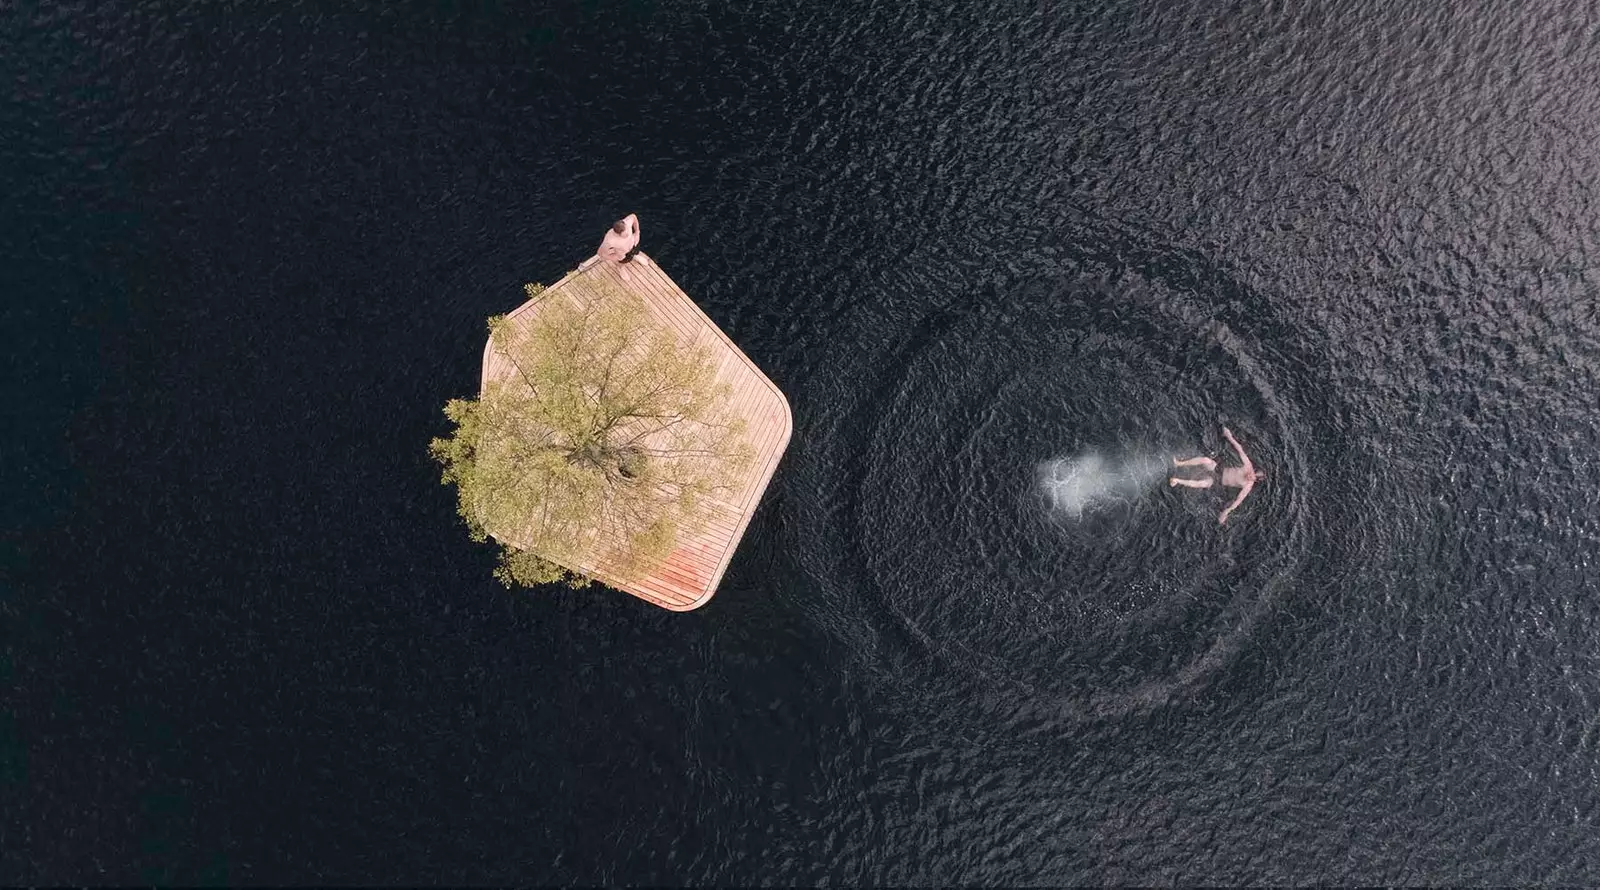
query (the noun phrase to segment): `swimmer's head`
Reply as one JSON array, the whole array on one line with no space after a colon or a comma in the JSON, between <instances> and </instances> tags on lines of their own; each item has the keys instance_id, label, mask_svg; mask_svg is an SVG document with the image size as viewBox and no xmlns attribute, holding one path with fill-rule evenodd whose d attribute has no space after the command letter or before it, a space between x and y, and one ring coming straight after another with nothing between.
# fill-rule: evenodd
<instances>
[{"instance_id":1,"label":"swimmer's head","mask_svg":"<svg viewBox=\"0 0 1600 890\"><path fill-rule=\"evenodd\" d=\"M620 219L613 224L612 229L616 234L624 234L627 228L626 219Z\"/></svg>"}]
</instances>

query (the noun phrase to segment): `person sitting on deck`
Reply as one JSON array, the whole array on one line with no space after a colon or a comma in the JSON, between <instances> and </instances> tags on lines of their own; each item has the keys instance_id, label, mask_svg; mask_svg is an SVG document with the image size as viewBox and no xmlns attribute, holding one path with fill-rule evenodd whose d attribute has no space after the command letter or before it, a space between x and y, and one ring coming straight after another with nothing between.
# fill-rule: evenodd
<instances>
[{"instance_id":1,"label":"person sitting on deck","mask_svg":"<svg viewBox=\"0 0 1600 890\"><path fill-rule=\"evenodd\" d=\"M629 261L637 250L640 238L638 218L633 213L613 224L607 231L597 253L602 260L619 264Z\"/></svg>"},{"instance_id":2,"label":"person sitting on deck","mask_svg":"<svg viewBox=\"0 0 1600 890\"><path fill-rule=\"evenodd\" d=\"M1255 482L1266 477L1266 473L1255 468L1249 457L1229 429L1224 427L1223 434L1238 454L1242 465L1224 469L1221 474L1221 481L1224 487L1233 487L1241 489L1236 498L1220 515L1218 524L1224 524L1232 511L1240 505L1252 489ZM1208 476L1200 479L1181 478L1175 475L1169 478L1169 486L1180 486L1203 489L1211 487L1214 481L1209 475L1217 469L1216 461L1209 457L1198 456L1186 459L1172 458L1175 466L1199 466L1204 468Z\"/></svg>"}]
</instances>

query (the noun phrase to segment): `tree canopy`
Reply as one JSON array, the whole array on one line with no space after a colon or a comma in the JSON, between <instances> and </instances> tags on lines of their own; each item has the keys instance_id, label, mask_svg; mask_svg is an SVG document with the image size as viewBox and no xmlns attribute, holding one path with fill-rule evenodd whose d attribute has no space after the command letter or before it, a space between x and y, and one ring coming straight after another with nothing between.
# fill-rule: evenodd
<instances>
[{"instance_id":1,"label":"tree canopy","mask_svg":"<svg viewBox=\"0 0 1600 890\"><path fill-rule=\"evenodd\" d=\"M589 582L578 567L603 563L631 573L649 573L669 555L679 539L699 529L708 517L714 495L726 492L753 455L741 422L726 411L728 388L717 382L714 357L708 348L685 346L631 292L600 283L593 300L553 293L520 320L498 315L488 321L494 348L510 362L511 374L486 383L478 399L449 400L443 412L456 425L453 434L430 442L430 452L442 467L442 483L456 485L459 511L475 541L494 537L503 545L496 577L508 586L561 582L580 588ZM542 296L542 287L526 285L530 299Z\"/></svg>"}]
</instances>

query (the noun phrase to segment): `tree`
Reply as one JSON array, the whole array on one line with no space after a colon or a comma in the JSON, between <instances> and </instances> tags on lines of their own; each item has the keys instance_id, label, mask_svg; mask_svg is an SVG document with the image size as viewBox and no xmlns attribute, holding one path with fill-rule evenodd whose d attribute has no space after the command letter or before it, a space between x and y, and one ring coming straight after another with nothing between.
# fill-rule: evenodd
<instances>
[{"instance_id":1,"label":"tree","mask_svg":"<svg viewBox=\"0 0 1600 890\"><path fill-rule=\"evenodd\" d=\"M727 493L753 456L742 421L727 414L728 386L717 383L715 361L709 348L685 346L629 291L592 278L581 289L564 287L528 312L530 319L490 318L489 329L495 349L511 363L505 379L487 381L478 399L452 399L443 410L456 427L451 436L432 440L429 451L442 467L442 483L457 486L459 511L475 541L493 535L503 546L495 576L507 586L563 582L581 588L590 582L576 567L600 562L630 574L648 574L669 555L679 539L696 532L710 515L715 494ZM530 299L540 297L543 287L526 285Z\"/></svg>"}]
</instances>

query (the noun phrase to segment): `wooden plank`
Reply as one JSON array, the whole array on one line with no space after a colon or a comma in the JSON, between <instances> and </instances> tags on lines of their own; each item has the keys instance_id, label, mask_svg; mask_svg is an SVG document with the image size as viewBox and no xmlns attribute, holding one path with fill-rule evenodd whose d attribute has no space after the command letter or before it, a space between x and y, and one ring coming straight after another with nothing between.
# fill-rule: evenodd
<instances>
[{"instance_id":1,"label":"wooden plank","mask_svg":"<svg viewBox=\"0 0 1600 890\"><path fill-rule=\"evenodd\" d=\"M713 500L707 520L695 534L685 536L660 567L645 577L629 577L605 557L605 545L600 553L577 561L573 568L601 582L670 610L685 611L704 605L715 592L792 435L792 414L783 393L758 369L652 259L642 253L643 261L630 264L627 280L613 264L590 259L539 295L508 314L526 324L550 300L589 301L601 297L601 281L630 291L644 302L655 319L687 346L703 345L715 354L715 379L729 388L728 409L746 422L746 437L756 454L745 474L725 494ZM515 369L490 344L486 344L483 362L483 384L511 376ZM516 545L516 530L489 530L492 535Z\"/></svg>"}]
</instances>

